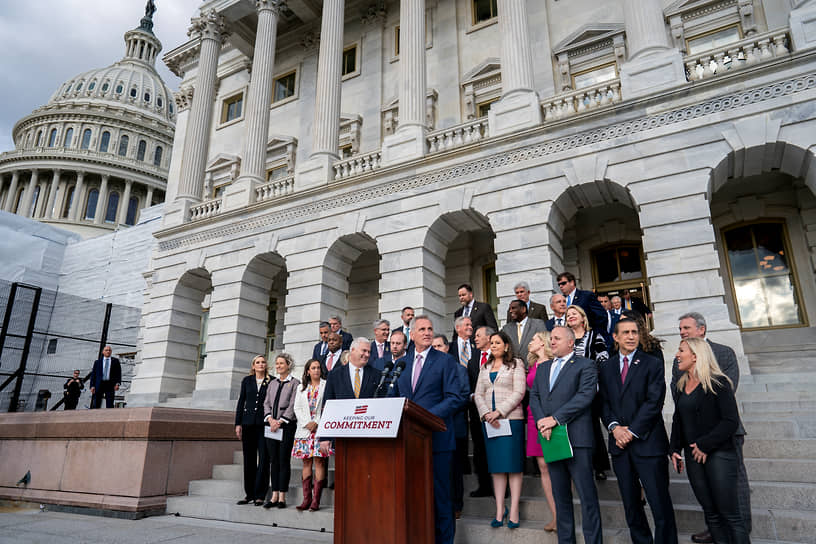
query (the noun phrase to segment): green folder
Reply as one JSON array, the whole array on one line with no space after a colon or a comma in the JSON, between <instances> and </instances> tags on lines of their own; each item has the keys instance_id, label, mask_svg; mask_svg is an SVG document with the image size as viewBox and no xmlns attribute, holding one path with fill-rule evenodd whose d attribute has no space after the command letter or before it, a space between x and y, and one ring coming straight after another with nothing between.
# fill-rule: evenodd
<instances>
[{"instance_id":1,"label":"green folder","mask_svg":"<svg viewBox=\"0 0 816 544\"><path fill-rule=\"evenodd\" d=\"M546 463L572 458L573 456L573 450L569 438L566 425L559 425L553 428L550 440L546 440L539 432L538 436L538 440L542 448L544 458Z\"/></svg>"}]
</instances>

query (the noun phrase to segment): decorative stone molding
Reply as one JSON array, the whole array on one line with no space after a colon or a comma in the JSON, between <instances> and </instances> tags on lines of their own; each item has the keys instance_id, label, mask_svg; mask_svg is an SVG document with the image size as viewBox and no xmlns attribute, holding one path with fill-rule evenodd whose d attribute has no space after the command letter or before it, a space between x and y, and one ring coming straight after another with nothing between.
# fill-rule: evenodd
<instances>
[{"instance_id":1,"label":"decorative stone molding","mask_svg":"<svg viewBox=\"0 0 816 544\"><path fill-rule=\"evenodd\" d=\"M211 39L222 43L227 39L226 23L224 17L218 13L215 9L211 9L198 17L191 18L191 25L187 33L188 37L198 37L201 39Z\"/></svg>"},{"instance_id":2,"label":"decorative stone molding","mask_svg":"<svg viewBox=\"0 0 816 544\"><path fill-rule=\"evenodd\" d=\"M194 88L191 84L186 86L181 86L178 92L174 93L174 100L176 104L178 113L187 110L191 106L194 93Z\"/></svg>"},{"instance_id":3,"label":"decorative stone molding","mask_svg":"<svg viewBox=\"0 0 816 544\"><path fill-rule=\"evenodd\" d=\"M464 75L462 83L463 101L466 120L472 120L478 117L478 104L498 99L502 93L501 65L498 58L489 58Z\"/></svg>"},{"instance_id":4,"label":"decorative stone molding","mask_svg":"<svg viewBox=\"0 0 816 544\"><path fill-rule=\"evenodd\" d=\"M382 27L385 23L387 15L387 9L384 0L381 0L368 6L361 17L361 22L365 25Z\"/></svg>"},{"instance_id":5,"label":"decorative stone molding","mask_svg":"<svg viewBox=\"0 0 816 544\"><path fill-rule=\"evenodd\" d=\"M757 32L757 27L754 17L753 0L682 0L673 3L664 10L664 14L669 23L672 35L673 45L682 52L686 52L686 37L692 37L738 23L745 37L751 36Z\"/></svg>"},{"instance_id":6,"label":"decorative stone molding","mask_svg":"<svg viewBox=\"0 0 816 544\"><path fill-rule=\"evenodd\" d=\"M280 15L281 10L285 7L286 3L285 0L255 0L256 11L268 10L273 11L276 15Z\"/></svg>"},{"instance_id":7,"label":"decorative stone molding","mask_svg":"<svg viewBox=\"0 0 816 544\"><path fill-rule=\"evenodd\" d=\"M386 136L394 134L399 126L399 100L396 98L388 102L382 109L382 117L383 135ZM438 98L438 92L434 89L428 89L426 94L425 109L425 116L426 128L429 130L434 130L436 117L436 105Z\"/></svg>"},{"instance_id":8,"label":"decorative stone molding","mask_svg":"<svg viewBox=\"0 0 816 544\"><path fill-rule=\"evenodd\" d=\"M356 155L359 151L360 142L362 135L362 117L358 115L345 114L341 114L340 118L339 145L340 149L351 144L351 154Z\"/></svg>"},{"instance_id":9,"label":"decorative stone molding","mask_svg":"<svg viewBox=\"0 0 816 544\"><path fill-rule=\"evenodd\" d=\"M302 47L304 51L309 52L319 48L320 40L320 34L319 30L309 30L303 34L300 42Z\"/></svg>"},{"instance_id":10,"label":"decorative stone molding","mask_svg":"<svg viewBox=\"0 0 816 544\"><path fill-rule=\"evenodd\" d=\"M573 89L572 78L573 74L615 63L618 74L621 65L626 59L625 27L621 24L596 23L583 26L556 45L553 50L557 65L561 92Z\"/></svg>"}]
</instances>

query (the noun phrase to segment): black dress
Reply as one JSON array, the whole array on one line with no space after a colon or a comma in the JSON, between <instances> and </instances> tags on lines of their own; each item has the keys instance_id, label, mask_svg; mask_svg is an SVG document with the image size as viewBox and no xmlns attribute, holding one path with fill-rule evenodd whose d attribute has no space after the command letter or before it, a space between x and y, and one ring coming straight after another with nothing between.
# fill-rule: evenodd
<instances>
[{"instance_id":1,"label":"black dress","mask_svg":"<svg viewBox=\"0 0 816 544\"><path fill-rule=\"evenodd\" d=\"M610 470L611 466L606 446L605 436L597 422L601 420L602 406L602 400L600 394L596 393L591 406L591 411L594 423L593 428L594 445L593 450L593 468L597 474ZM585 357L594 360L599 373L601 367L609 357L605 340L602 334L598 333L594 330L586 331L582 338L575 341L575 352L577 356Z\"/></svg>"}]
</instances>

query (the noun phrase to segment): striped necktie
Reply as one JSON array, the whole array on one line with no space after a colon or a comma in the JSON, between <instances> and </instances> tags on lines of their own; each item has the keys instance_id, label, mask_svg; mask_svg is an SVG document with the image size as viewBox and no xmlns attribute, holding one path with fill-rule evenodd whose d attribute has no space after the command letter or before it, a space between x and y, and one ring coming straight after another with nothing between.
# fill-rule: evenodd
<instances>
[{"instance_id":1,"label":"striped necktie","mask_svg":"<svg viewBox=\"0 0 816 544\"><path fill-rule=\"evenodd\" d=\"M355 371L354 386L354 394L355 398L359 398L361 388L361 384L360 369L356 367Z\"/></svg>"},{"instance_id":2,"label":"striped necktie","mask_svg":"<svg viewBox=\"0 0 816 544\"><path fill-rule=\"evenodd\" d=\"M467 368L470 357L470 345L468 340L462 340L462 344L464 349L460 350L460 364Z\"/></svg>"}]
</instances>

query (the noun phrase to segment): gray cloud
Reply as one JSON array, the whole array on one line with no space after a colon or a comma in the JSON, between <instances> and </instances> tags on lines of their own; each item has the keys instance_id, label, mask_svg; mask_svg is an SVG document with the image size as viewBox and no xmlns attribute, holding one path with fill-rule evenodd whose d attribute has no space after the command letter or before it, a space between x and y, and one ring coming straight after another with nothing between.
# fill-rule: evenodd
<instances>
[{"instance_id":1,"label":"gray cloud","mask_svg":"<svg viewBox=\"0 0 816 544\"><path fill-rule=\"evenodd\" d=\"M15 123L36 108L46 103L62 82L84 71L107 66L121 59L124 54L123 34L128 30L137 27L144 12L145 0L30 0L23 2L6 2L0 12L0 70L3 82L0 86L0 152L13 149L12 130ZM190 18L196 14L202 0L155 0L158 9L154 17L154 32L163 44L163 54L186 41ZM171 89L177 90L179 79L159 60L156 65L160 75Z\"/></svg>"}]
</instances>

